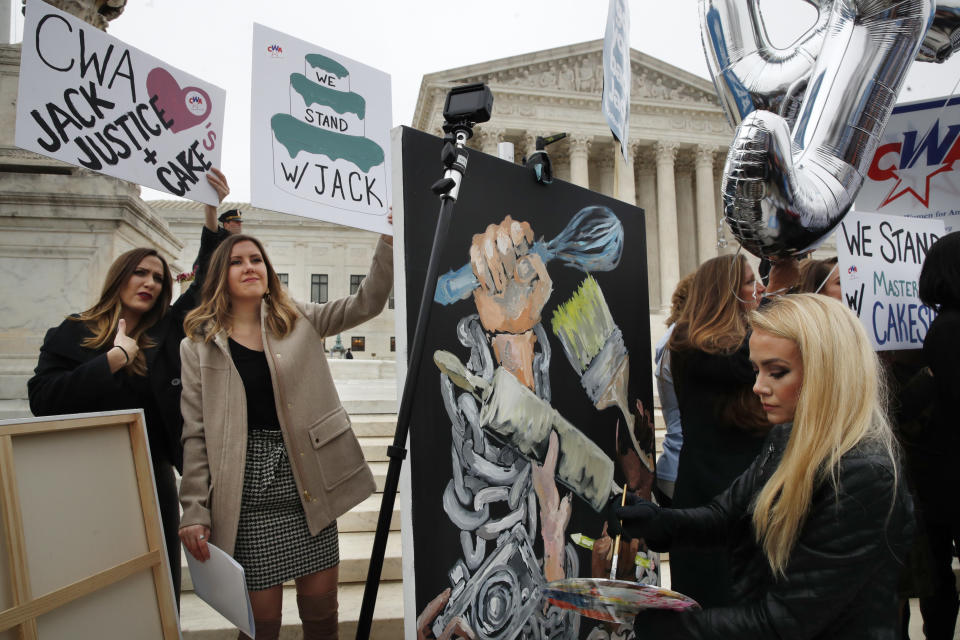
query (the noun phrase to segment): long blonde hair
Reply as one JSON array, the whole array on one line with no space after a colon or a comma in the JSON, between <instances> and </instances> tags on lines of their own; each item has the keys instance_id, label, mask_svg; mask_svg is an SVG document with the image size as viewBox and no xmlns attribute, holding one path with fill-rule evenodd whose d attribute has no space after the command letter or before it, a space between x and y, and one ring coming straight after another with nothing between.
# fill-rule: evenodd
<instances>
[{"instance_id":1,"label":"long blonde hair","mask_svg":"<svg viewBox=\"0 0 960 640\"><path fill-rule=\"evenodd\" d=\"M186 335L196 341L210 342L219 331L230 329L232 322L232 303L229 292L228 277L233 246L241 242L252 242L257 246L266 266L268 290L261 303L266 306L265 320L267 330L276 337L284 337L293 329L297 316L296 308L284 290L261 242L252 236L240 234L231 234L218 246L211 258L201 292L201 303L187 315L184 324Z\"/></svg>"},{"instance_id":2,"label":"long blonde hair","mask_svg":"<svg viewBox=\"0 0 960 640\"><path fill-rule=\"evenodd\" d=\"M750 315L753 329L793 341L801 353L803 376L791 432L781 461L758 495L753 512L753 522L756 538L763 550L774 573L783 575L810 508L813 494L818 484L829 478L836 494L839 490L838 474L842 456L863 441L872 440L879 444L890 457L896 475L896 446L886 410L886 396L879 362L864 330L856 316L840 302L825 296L813 294L796 294L782 297Z\"/></svg>"},{"instance_id":3,"label":"long blonde hair","mask_svg":"<svg viewBox=\"0 0 960 640\"><path fill-rule=\"evenodd\" d=\"M746 337L748 329L747 315L743 310L736 294L743 284L746 259L742 254L715 257L703 263L694 274L687 293L686 301L676 321L676 326L666 346L672 351L698 350L713 354L729 354L736 350Z\"/></svg>"},{"instance_id":4,"label":"long blonde hair","mask_svg":"<svg viewBox=\"0 0 960 640\"><path fill-rule=\"evenodd\" d=\"M172 295L173 281L166 261L154 248L135 248L120 255L109 267L99 299L93 306L76 316L69 316L74 320L84 322L92 335L84 339L80 345L86 348L98 349L112 342L114 338L123 307L120 295L123 288L143 260L150 256L158 258L162 264L163 278L162 289L152 308L141 316L139 322L127 335L138 343L139 350L136 356L124 366L127 370L137 375L145 376L147 372L145 349L152 347L156 344L145 334L168 310Z\"/></svg>"}]
</instances>

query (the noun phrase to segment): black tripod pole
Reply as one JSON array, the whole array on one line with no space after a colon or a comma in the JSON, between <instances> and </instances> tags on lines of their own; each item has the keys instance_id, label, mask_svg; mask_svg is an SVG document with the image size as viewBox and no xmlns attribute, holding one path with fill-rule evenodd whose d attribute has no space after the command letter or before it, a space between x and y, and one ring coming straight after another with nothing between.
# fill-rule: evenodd
<instances>
[{"instance_id":1,"label":"black tripod pole","mask_svg":"<svg viewBox=\"0 0 960 640\"><path fill-rule=\"evenodd\" d=\"M449 142L444 145L443 161L447 169L443 178L434 185L433 189L441 198L441 205L430 257L413 341L408 354L408 368L399 409L394 441L388 449L389 463L357 629L356 640L369 640L372 622L402 463L407 453L405 448L424 346L439 270L439 261L447 236L454 205L458 195L461 180L466 170L467 156L465 144L471 133L469 127L454 129L455 146Z\"/></svg>"}]
</instances>

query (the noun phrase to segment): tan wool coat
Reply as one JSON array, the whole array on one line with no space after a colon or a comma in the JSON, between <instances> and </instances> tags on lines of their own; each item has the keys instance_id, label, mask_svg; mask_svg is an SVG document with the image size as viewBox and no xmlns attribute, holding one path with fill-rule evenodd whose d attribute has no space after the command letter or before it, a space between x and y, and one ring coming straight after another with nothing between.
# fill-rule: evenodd
<instances>
[{"instance_id":1,"label":"tan wool coat","mask_svg":"<svg viewBox=\"0 0 960 640\"><path fill-rule=\"evenodd\" d=\"M272 379L278 418L300 497L311 533L315 535L338 517L371 495L376 485L336 390L320 339L348 329L376 316L384 308L393 284L392 247L380 239L369 272L354 295L324 304L295 303L299 315L292 331L282 339L266 332L266 322L261 322L263 344ZM207 343L186 338L181 342L184 467L180 495L183 512L181 527L200 524L210 527L210 542L232 554L239 520L248 429L246 400L243 383L229 352L226 332L221 332Z\"/></svg>"}]
</instances>

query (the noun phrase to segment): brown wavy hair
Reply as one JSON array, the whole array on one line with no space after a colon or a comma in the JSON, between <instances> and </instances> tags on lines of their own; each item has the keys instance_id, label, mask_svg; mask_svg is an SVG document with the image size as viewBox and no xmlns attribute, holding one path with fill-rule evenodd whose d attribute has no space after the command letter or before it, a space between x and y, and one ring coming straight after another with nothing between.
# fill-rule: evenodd
<instances>
[{"instance_id":1,"label":"brown wavy hair","mask_svg":"<svg viewBox=\"0 0 960 640\"><path fill-rule=\"evenodd\" d=\"M675 323L679 318L685 306L689 293L690 287L696 272L692 272L682 278L678 283L675 288L671 298L671 307L670 312L665 321L665 325L669 327Z\"/></svg>"},{"instance_id":2,"label":"brown wavy hair","mask_svg":"<svg viewBox=\"0 0 960 640\"><path fill-rule=\"evenodd\" d=\"M693 275L684 305L666 347L678 355L671 360L677 387L685 364L684 352L701 351L711 354L729 355L738 350L747 338L749 331L748 317L741 305L737 295L744 282L744 273L747 262L742 254L715 257L703 263ZM714 410L718 423L732 425L752 433L763 433L771 426L762 409L762 404L747 384L723 400Z\"/></svg>"},{"instance_id":3,"label":"brown wavy hair","mask_svg":"<svg viewBox=\"0 0 960 640\"><path fill-rule=\"evenodd\" d=\"M832 271L837 267L838 261L837 257L832 257L821 260L806 260L799 266L800 279L796 289L793 293L820 293Z\"/></svg>"},{"instance_id":4,"label":"brown wavy hair","mask_svg":"<svg viewBox=\"0 0 960 640\"><path fill-rule=\"evenodd\" d=\"M135 375L145 376L147 372L145 349L156 345L145 333L167 312L172 296L173 281L167 262L155 249L143 247L129 250L118 257L109 267L99 299L93 306L76 316L70 316L71 320L83 321L92 334L81 342L81 347L98 349L112 342L123 309L120 292L143 260L151 256L158 258L162 264L163 278L162 289L152 308L142 315L137 325L128 335L137 342L139 349L138 354L123 367Z\"/></svg>"},{"instance_id":5,"label":"brown wavy hair","mask_svg":"<svg viewBox=\"0 0 960 640\"><path fill-rule=\"evenodd\" d=\"M222 242L212 255L201 291L201 303L187 315L184 324L186 335L196 341L209 342L220 331L230 329L233 317L228 282L231 255L234 247L241 242L253 242L257 247L266 265L268 289L262 304L266 305L265 321L267 330L276 337L285 337L294 327L298 313L284 289L261 242L252 236L241 234L232 234Z\"/></svg>"},{"instance_id":6,"label":"brown wavy hair","mask_svg":"<svg viewBox=\"0 0 960 640\"><path fill-rule=\"evenodd\" d=\"M728 354L734 352L742 343L748 332L748 319L736 295L743 283L746 260L742 254L715 257L703 263L693 275L685 304L676 321L676 326L666 346L673 351L698 350L713 354Z\"/></svg>"}]
</instances>

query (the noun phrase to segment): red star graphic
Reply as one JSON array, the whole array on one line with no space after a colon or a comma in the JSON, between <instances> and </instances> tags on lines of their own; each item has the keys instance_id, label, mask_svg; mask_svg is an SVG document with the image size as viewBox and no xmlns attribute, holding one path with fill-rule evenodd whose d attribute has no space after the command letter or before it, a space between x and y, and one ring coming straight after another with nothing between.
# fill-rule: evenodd
<instances>
[{"instance_id":1,"label":"red star graphic","mask_svg":"<svg viewBox=\"0 0 960 640\"><path fill-rule=\"evenodd\" d=\"M930 183L932 178L937 175L943 173L953 171L953 161L942 166L935 171L927 175L925 179L925 191L923 197L914 189L912 185L907 186L898 192L898 189L904 181L903 177L898 174L896 183L881 204L879 208L881 208L905 194L909 193L913 195L924 207L929 208L930 191Z\"/></svg>"}]
</instances>

